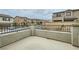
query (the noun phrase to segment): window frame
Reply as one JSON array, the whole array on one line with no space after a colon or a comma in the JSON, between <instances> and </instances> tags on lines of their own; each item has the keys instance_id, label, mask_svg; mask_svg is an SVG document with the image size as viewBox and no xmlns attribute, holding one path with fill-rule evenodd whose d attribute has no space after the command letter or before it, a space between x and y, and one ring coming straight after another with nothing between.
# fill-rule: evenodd
<instances>
[{"instance_id":1,"label":"window frame","mask_svg":"<svg viewBox=\"0 0 79 59\"><path fill-rule=\"evenodd\" d=\"M10 21L10 18L3 17L2 20L5 21Z\"/></svg>"},{"instance_id":2,"label":"window frame","mask_svg":"<svg viewBox=\"0 0 79 59\"><path fill-rule=\"evenodd\" d=\"M71 11L67 11L66 14L66 16L71 16Z\"/></svg>"}]
</instances>

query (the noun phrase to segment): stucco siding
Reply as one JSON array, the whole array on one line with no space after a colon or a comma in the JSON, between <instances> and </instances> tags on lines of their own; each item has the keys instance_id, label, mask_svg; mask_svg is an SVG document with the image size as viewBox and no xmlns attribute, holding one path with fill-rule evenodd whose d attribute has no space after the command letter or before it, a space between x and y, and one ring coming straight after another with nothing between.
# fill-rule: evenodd
<instances>
[{"instance_id":1,"label":"stucco siding","mask_svg":"<svg viewBox=\"0 0 79 59\"><path fill-rule=\"evenodd\" d=\"M2 17L0 17L0 21L2 21Z\"/></svg>"},{"instance_id":2,"label":"stucco siding","mask_svg":"<svg viewBox=\"0 0 79 59\"><path fill-rule=\"evenodd\" d=\"M4 46L11 43L16 41L22 39L31 35L31 30L27 29L29 30L27 30L16 32L5 34L1 36L0 37L0 47Z\"/></svg>"},{"instance_id":3,"label":"stucco siding","mask_svg":"<svg viewBox=\"0 0 79 59\"><path fill-rule=\"evenodd\" d=\"M57 40L69 43L71 43L71 33L67 32L63 32L55 31L41 30L37 29L35 31L35 35L38 36L48 38Z\"/></svg>"}]
</instances>

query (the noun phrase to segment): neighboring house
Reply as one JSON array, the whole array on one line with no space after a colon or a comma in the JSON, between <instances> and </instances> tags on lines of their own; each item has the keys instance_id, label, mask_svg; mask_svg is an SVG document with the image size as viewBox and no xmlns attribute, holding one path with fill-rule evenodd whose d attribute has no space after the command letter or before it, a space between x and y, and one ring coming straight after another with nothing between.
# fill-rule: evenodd
<instances>
[{"instance_id":1,"label":"neighboring house","mask_svg":"<svg viewBox=\"0 0 79 59\"><path fill-rule=\"evenodd\" d=\"M38 26L41 21L38 19L28 19L32 22L30 23L33 24L37 25L38 23Z\"/></svg>"},{"instance_id":2,"label":"neighboring house","mask_svg":"<svg viewBox=\"0 0 79 59\"><path fill-rule=\"evenodd\" d=\"M4 14L0 14L0 27L8 26L12 26L13 24L14 18L9 15Z\"/></svg>"},{"instance_id":3,"label":"neighboring house","mask_svg":"<svg viewBox=\"0 0 79 59\"><path fill-rule=\"evenodd\" d=\"M30 19L32 24L41 25L45 23L50 22L48 20L38 19Z\"/></svg>"},{"instance_id":4,"label":"neighboring house","mask_svg":"<svg viewBox=\"0 0 79 59\"><path fill-rule=\"evenodd\" d=\"M15 19L15 21L13 22L17 23L15 24L19 26L23 26L27 25L28 19L27 17L16 16Z\"/></svg>"},{"instance_id":5,"label":"neighboring house","mask_svg":"<svg viewBox=\"0 0 79 59\"><path fill-rule=\"evenodd\" d=\"M33 19L25 17L17 16L16 15L14 23L15 21L16 25L22 26L23 25L28 25L26 26L33 25L42 25L44 23L49 22L47 20L37 19Z\"/></svg>"},{"instance_id":6,"label":"neighboring house","mask_svg":"<svg viewBox=\"0 0 79 59\"><path fill-rule=\"evenodd\" d=\"M72 24L79 24L79 9L76 9L72 10L67 10L59 12L57 12L53 13L52 18L52 22L48 23L45 23L44 26L45 28L50 29L54 29L59 30L57 29L64 31L70 31Z\"/></svg>"},{"instance_id":7,"label":"neighboring house","mask_svg":"<svg viewBox=\"0 0 79 59\"><path fill-rule=\"evenodd\" d=\"M74 9L76 10L67 10L59 12L53 13L52 20L54 22L79 22L79 9Z\"/></svg>"}]
</instances>

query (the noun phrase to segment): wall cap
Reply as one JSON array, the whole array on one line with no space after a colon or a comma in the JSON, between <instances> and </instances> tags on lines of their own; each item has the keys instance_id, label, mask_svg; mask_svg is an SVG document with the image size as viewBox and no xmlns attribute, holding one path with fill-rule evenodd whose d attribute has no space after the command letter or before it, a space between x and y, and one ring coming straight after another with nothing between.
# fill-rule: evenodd
<instances>
[{"instance_id":1,"label":"wall cap","mask_svg":"<svg viewBox=\"0 0 79 59\"><path fill-rule=\"evenodd\" d=\"M72 24L73 27L79 27L79 24Z\"/></svg>"}]
</instances>

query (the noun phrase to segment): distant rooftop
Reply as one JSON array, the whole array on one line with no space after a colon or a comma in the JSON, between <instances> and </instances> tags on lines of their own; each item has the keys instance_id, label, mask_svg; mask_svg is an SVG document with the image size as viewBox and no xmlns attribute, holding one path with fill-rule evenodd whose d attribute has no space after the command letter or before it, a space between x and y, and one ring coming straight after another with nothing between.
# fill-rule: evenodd
<instances>
[{"instance_id":1,"label":"distant rooftop","mask_svg":"<svg viewBox=\"0 0 79 59\"><path fill-rule=\"evenodd\" d=\"M18 17L22 18L26 18L28 17L17 16L14 18Z\"/></svg>"},{"instance_id":2,"label":"distant rooftop","mask_svg":"<svg viewBox=\"0 0 79 59\"><path fill-rule=\"evenodd\" d=\"M47 20L41 19L31 18L19 16L17 16L14 18L18 17L30 20L34 20L45 21L49 21Z\"/></svg>"},{"instance_id":3,"label":"distant rooftop","mask_svg":"<svg viewBox=\"0 0 79 59\"><path fill-rule=\"evenodd\" d=\"M68 11L79 11L79 9L69 9L68 10L57 12L54 13L52 14L61 13Z\"/></svg>"},{"instance_id":4,"label":"distant rooftop","mask_svg":"<svg viewBox=\"0 0 79 59\"><path fill-rule=\"evenodd\" d=\"M30 18L28 19L30 20L34 20L45 21L50 21L48 20L42 19Z\"/></svg>"},{"instance_id":5,"label":"distant rooftop","mask_svg":"<svg viewBox=\"0 0 79 59\"><path fill-rule=\"evenodd\" d=\"M12 16L4 14L0 14L0 17L8 17L12 18Z\"/></svg>"}]
</instances>

